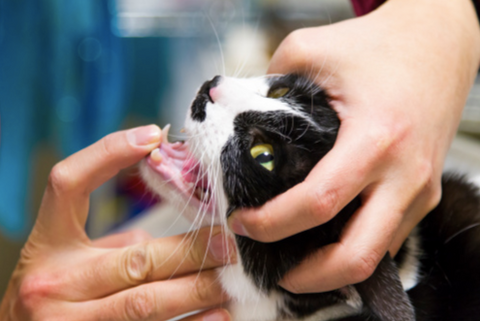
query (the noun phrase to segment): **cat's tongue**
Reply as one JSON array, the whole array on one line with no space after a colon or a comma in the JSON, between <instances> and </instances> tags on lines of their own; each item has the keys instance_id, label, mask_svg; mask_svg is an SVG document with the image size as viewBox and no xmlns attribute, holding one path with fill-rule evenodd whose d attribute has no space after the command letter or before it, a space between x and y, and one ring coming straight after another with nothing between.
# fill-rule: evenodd
<instances>
[{"instance_id":1,"label":"cat's tongue","mask_svg":"<svg viewBox=\"0 0 480 321\"><path fill-rule=\"evenodd\" d=\"M152 169L156 172L165 183L170 184L189 200L193 204L209 208L213 207L213 202L210 197L209 187L206 175L202 174L198 161L189 153L188 143L181 142L169 143L167 137L170 126L168 124L163 131L164 140L158 149L153 150L147 158L147 162Z\"/></svg>"}]
</instances>

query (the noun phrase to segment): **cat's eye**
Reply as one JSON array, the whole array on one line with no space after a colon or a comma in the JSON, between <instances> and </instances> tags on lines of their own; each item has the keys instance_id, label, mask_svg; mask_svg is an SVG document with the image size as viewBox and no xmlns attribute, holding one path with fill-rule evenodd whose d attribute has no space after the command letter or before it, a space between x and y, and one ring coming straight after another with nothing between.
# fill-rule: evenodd
<instances>
[{"instance_id":1,"label":"cat's eye","mask_svg":"<svg viewBox=\"0 0 480 321\"><path fill-rule=\"evenodd\" d=\"M252 147L250 151L252 156L257 162L271 172L274 168L274 156L273 147L269 144L260 144L253 147Z\"/></svg>"},{"instance_id":2,"label":"cat's eye","mask_svg":"<svg viewBox=\"0 0 480 321\"><path fill-rule=\"evenodd\" d=\"M272 90L268 92L267 97L270 98L280 98L286 95L290 90L290 88L286 87L281 87Z\"/></svg>"}]
</instances>

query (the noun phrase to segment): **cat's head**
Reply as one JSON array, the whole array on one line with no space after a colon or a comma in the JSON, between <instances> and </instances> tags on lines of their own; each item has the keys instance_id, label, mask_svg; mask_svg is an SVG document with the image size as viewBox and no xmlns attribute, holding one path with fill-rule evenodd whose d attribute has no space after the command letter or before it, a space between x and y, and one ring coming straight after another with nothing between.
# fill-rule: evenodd
<instances>
[{"instance_id":1,"label":"cat's head","mask_svg":"<svg viewBox=\"0 0 480 321\"><path fill-rule=\"evenodd\" d=\"M163 143L156 154L163 158L149 156L142 168L143 175L150 187L161 194L167 184L170 190L174 188L193 208L187 216L201 221L199 225L207 225L214 216L219 223L236 208L258 206L304 180L315 164L333 147L340 123L338 117L329 104L329 99L325 92L311 81L301 76L290 74L242 79L217 76L202 85L188 112L185 127L188 138L186 143Z\"/></svg>"}]
</instances>

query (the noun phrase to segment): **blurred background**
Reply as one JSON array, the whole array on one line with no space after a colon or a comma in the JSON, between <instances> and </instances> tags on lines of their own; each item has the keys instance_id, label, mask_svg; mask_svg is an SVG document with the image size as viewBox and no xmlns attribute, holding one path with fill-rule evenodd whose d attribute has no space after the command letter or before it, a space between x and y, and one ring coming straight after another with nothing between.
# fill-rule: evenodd
<instances>
[{"instance_id":1,"label":"blurred background","mask_svg":"<svg viewBox=\"0 0 480 321\"><path fill-rule=\"evenodd\" d=\"M304 27L326 24L354 17L349 0L68 0L18 1L0 0L0 294L3 293L22 246L34 222L50 169L56 162L94 142L108 133L125 128L153 123L163 126L172 123L171 140L177 140L184 117L197 88L206 80L217 74L245 77L264 74L271 56L278 44L290 31ZM187 228L187 223L172 218L176 213L146 191L135 168L131 167L93 193L87 231L92 238L125 228L144 227L157 236L179 233ZM469 172L473 178L480 175L480 81L478 81L467 103L459 134L452 147L446 167Z\"/></svg>"}]
</instances>

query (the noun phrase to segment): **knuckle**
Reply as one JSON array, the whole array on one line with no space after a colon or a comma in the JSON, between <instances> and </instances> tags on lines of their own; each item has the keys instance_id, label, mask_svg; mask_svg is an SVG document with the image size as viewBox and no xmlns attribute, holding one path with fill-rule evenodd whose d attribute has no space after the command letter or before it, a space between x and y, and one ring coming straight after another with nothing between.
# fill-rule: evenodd
<instances>
[{"instance_id":1,"label":"knuckle","mask_svg":"<svg viewBox=\"0 0 480 321\"><path fill-rule=\"evenodd\" d=\"M294 68L301 69L304 64L308 58L309 54L309 46L306 40L306 29L297 29L290 33L282 42L280 48L285 54L285 60L291 64ZM295 55L291 55L292 50L295 50Z\"/></svg>"},{"instance_id":2,"label":"knuckle","mask_svg":"<svg viewBox=\"0 0 480 321\"><path fill-rule=\"evenodd\" d=\"M115 137L113 134L110 134L106 136L101 140L101 145L102 155L105 159L109 159L114 155Z\"/></svg>"},{"instance_id":3,"label":"knuckle","mask_svg":"<svg viewBox=\"0 0 480 321\"><path fill-rule=\"evenodd\" d=\"M143 281L147 281L151 273L152 267L152 257L151 257L149 245L145 243L125 249L121 258L122 275L127 284L135 285Z\"/></svg>"},{"instance_id":4,"label":"knuckle","mask_svg":"<svg viewBox=\"0 0 480 321\"><path fill-rule=\"evenodd\" d=\"M38 309L42 304L43 299L48 297L53 291L53 286L46 276L40 275L31 275L22 280L19 288L17 306L19 308L23 311L28 313L32 313Z\"/></svg>"},{"instance_id":5,"label":"knuckle","mask_svg":"<svg viewBox=\"0 0 480 321\"><path fill-rule=\"evenodd\" d=\"M52 188L55 192L59 193L63 193L68 192L74 189L77 185L73 176L64 161L63 161L56 164L52 169L49 176L48 181L48 186Z\"/></svg>"},{"instance_id":6,"label":"knuckle","mask_svg":"<svg viewBox=\"0 0 480 321\"><path fill-rule=\"evenodd\" d=\"M199 277L193 288L192 292L192 298L193 302L207 302L211 300L211 296L210 291L211 293L212 284L210 283L208 278L200 277Z\"/></svg>"},{"instance_id":7,"label":"knuckle","mask_svg":"<svg viewBox=\"0 0 480 321\"><path fill-rule=\"evenodd\" d=\"M290 48L296 48L303 45L305 41L304 42L305 36L305 30L303 29L297 29L289 33L282 43L282 45L287 47Z\"/></svg>"},{"instance_id":8,"label":"knuckle","mask_svg":"<svg viewBox=\"0 0 480 321\"><path fill-rule=\"evenodd\" d=\"M188 261L194 266L200 266L203 264L205 257L205 251L200 251L200 250L199 246L196 246L196 243L197 237L192 237L189 241L185 242L184 241L183 249L184 253L183 257L187 258Z\"/></svg>"},{"instance_id":9,"label":"knuckle","mask_svg":"<svg viewBox=\"0 0 480 321\"><path fill-rule=\"evenodd\" d=\"M429 189L434 186L434 170L432 162L428 160L422 160L418 166L417 165L417 170L416 177L418 178L420 185L422 189Z\"/></svg>"},{"instance_id":10,"label":"knuckle","mask_svg":"<svg viewBox=\"0 0 480 321\"><path fill-rule=\"evenodd\" d=\"M38 249L35 243L29 240L26 243L20 252L20 260L29 260L33 259L36 255ZM37 230L35 229L31 232L31 236L32 235L30 239L34 239L33 238L32 236L37 234Z\"/></svg>"},{"instance_id":11,"label":"knuckle","mask_svg":"<svg viewBox=\"0 0 480 321\"><path fill-rule=\"evenodd\" d=\"M420 196L424 201L424 206L429 210L433 209L439 202L442 194L441 181L441 177L437 177L434 166L431 161L427 160L423 160L417 167L416 171L414 173L417 183L416 196Z\"/></svg>"},{"instance_id":12,"label":"knuckle","mask_svg":"<svg viewBox=\"0 0 480 321\"><path fill-rule=\"evenodd\" d=\"M352 284L362 282L369 278L374 272L377 266L381 259L379 254L372 250L365 250L359 252L352 261L351 272L353 280Z\"/></svg>"},{"instance_id":13,"label":"knuckle","mask_svg":"<svg viewBox=\"0 0 480 321\"><path fill-rule=\"evenodd\" d=\"M270 242L276 240L275 236L273 233L274 229L272 225L271 212L266 210L262 210L260 215L250 215L245 218L244 222L247 227L249 237L262 242Z\"/></svg>"},{"instance_id":14,"label":"knuckle","mask_svg":"<svg viewBox=\"0 0 480 321\"><path fill-rule=\"evenodd\" d=\"M308 198L310 206L310 217L314 220L313 224L318 225L324 223L332 218L336 214L335 211L339 200L339 196L337 190L333 189L323 191L316 189L312 189Z\"/></svg>"},{"instance_id":15,"label":"knuckle","mask_svg":"<svg viewBox=\"0 0 480 321\"><path fill-rule=\"evenodd\" d=\"M142 290L137 290L127 296L126 297L124 307L126 320L132 321L137 320L145 320L153 317L156 311L157 307L156 308L157 301L155 297L155 293L152 291L141 289Z\"/></svg>"},{"instance_id":16,"label":"knuckle","mask_svg":"<svg viewBox=\"0 0 480 321\"><path fill-rule=\"evenodd\" d=\"M371 145L373 149L373 159L376 160L384 158L390 156L395 156L402 142L405 138L408 132L405 125L398 122L386 122L386 123L375 127L371 129L370 133Z\"/></svg>"}]
</instances>

